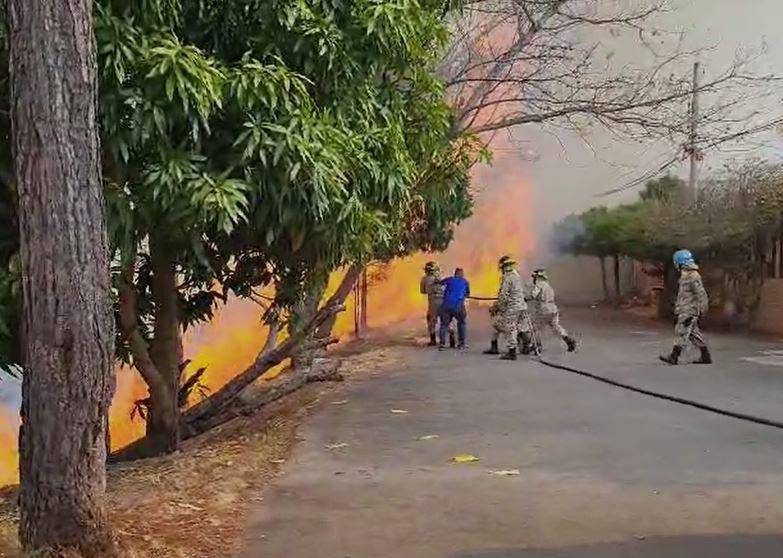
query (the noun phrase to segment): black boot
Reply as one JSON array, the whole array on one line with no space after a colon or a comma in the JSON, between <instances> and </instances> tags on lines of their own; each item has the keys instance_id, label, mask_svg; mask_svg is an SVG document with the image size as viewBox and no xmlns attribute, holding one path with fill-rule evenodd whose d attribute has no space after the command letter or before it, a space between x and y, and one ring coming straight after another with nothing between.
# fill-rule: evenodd
<instances>
[{"instance_id":1,"label":"black boot","mask_svg":"<svg viewBox=\"0 0 783 558\"><path fill-rule=\"evenodd\" d=\"M670 355L663 355L659 356L660 360L667 363L671 365L677 365L680 356L682 352L682 348L678 346L674 346Z\"/></svg>"},{"instance_id":2,"label":"black boot","mask_svg":"<svg viewBox=\"0 0 783 558\"><path fill-rule=\"evenodd\" d=\"M429 346L433 347L438 345L436 338L436 334L430 334L430 337Z\"/></svg>"},{"instance_id":3,"label":"black boot","mask_svg":"<svg viewBox=\"0 0 783 558\"><path fill-rule=\"evenodd\" d=\"M496 340L491 340L491 345L489 349L484 351L483 354L492 355L496 355L500 354L499 352L498 345L498 341Z\"/></svg>"},{"instance_id":4,"label":"black boot","mask_svg":"<svg viewBox=\"0 0 783 558\"><path fill-rule=\"evenodd\" d=\"M565 336L563 339L567 346L568 353L569 352L574 352L576 349L577 345L575 340L569 336Z\"/></svg>"},{"instance_id":5,"label":"black boot","mask_svg":"<svg viewBox=\"0 0 783 558\"><path fill-rule=\"evenodd\" d=\"M517 360L517 352L516 347L512 348L509 348L508 352L500 357L501 360Z\"/></svg>"},{"instance_id":6,"label":"black boot","mask_svg":"<svg viewBox=\"0 0 783 558\"><path fill-rule=\"evenodd\" d=\"M521 346L520 353L523 355L529 355L531 352L531 341L529 337L524 333L520 333L518 337L518 342Z\"/></svg>"},{"instance_id":7,"label":"black boot","mask_svg":"<svg viewBox=\"0 0 783 558\"><path fill-rule=\"evenodd\" d=\"M701 347L701 356L699 360L694 361L694 364L711 364L713 363L710 352L708 347L704 346L705 347Z\"/></svg>"},{"instance_id":8,"label":"black boot","mask_svg":"<svg viewBox=\"0 0 783 558\"><path fill-rule=\"evenodd\" d=\"M449 347L453 349L456 348L456 338L454 332L450 332L449 335Z\"/></svg>"}]
</instances>

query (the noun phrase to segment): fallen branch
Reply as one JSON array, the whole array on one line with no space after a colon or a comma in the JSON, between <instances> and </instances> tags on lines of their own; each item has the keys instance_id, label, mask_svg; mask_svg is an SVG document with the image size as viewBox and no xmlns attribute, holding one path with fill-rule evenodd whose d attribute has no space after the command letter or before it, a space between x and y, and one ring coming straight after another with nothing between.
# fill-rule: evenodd
<instances>
[{"instance_id":1,"label":"fallen branch","mask_svg":"<svg viewBox=\"0 0 783 558\"><path fill-rule=\"evenodd\" d=\"M332 359L319 359L312 367L304 369L291 369L271 380L260 385L254 384L246 389L219 412L211 415L189 425L182 432L183 439L191 438L223 424L237 417L253 414L265 406L284 397L300 389L311 382L342 381L343 377L339 373L340 362Z\"/></svg>"},{"instance_id":2,"label":"fallen branch","mask_svg":"<svg viewBox=\"0 0 783 558\"><path fill-rule=\"evenodd\" d=\"M331 317L344 310L344 306L341 302L353 287L361 272L361 268L355 265L347 273L337 290L304 327L271 350L264 349L253 364L208 398L196 404L182 416L182 435L186 438L211 428L212 418L225 413L242 391L258 379L267 371L287 359L298 349L301 342ZM330 337L321 342L331 343L333 338Z\"/></svg>"}]
</instances>

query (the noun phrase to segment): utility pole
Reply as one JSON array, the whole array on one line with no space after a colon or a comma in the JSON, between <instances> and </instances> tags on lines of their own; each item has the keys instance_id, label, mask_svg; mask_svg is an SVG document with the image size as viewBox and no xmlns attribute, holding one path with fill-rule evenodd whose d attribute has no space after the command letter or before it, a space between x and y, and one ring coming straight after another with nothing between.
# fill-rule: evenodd
<instances>
[{"instance_id":1,"label":"utility pole","mask_svg":"<svg viewBox=\"0 0 783 558\"><path fill-rule=\"evenodd\" d=\"M697 132L699 107L698 102L699 72L700 66L699 62L695 62L693 67L692 96L690 111L690 130L688 150L690 157L690 170L688 188L688 195L691 200L697 199L697 184L699 156L697 145L698 136Z\"/></svg>"}]
</instances>

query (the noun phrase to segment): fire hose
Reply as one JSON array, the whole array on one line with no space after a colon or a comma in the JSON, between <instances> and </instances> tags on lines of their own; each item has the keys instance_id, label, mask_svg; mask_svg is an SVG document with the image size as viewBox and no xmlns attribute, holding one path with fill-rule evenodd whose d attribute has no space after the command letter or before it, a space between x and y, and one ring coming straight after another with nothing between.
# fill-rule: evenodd
<instances>
[{"instance_id":1,"label":"fire hose","mask_svg":"<svg viewBox=\"0 0 783 558\"><path fill-rule=\"evenodd\" d=\"M568 366L548 361L538 354L537 358L540 363L548 367L565 371L629 391L691 407L728 417L766 426L783 429L783 422L743 413L736 412L716 407L681 397L654 391L621 382L599 375Z\"/></svg>"},{"instance_id":2,"label":"fire hose","mask_svg":"<svg viewBox=\"0 0 783 558\"><path fill-rule=\"evenodd\" d=\"M685 398L639 387L580 369L546 360L542 354L540 337L533 321L529 313L525 311L525 318L531 334L533 353L535 357L542 365L555 369L571 373L618 388L650 397L663 400L751 423L783 429L783 422L749 414L732 411ZM478 300L496 300L495 298L469 297Z\"/></svg>"}]
</instances>

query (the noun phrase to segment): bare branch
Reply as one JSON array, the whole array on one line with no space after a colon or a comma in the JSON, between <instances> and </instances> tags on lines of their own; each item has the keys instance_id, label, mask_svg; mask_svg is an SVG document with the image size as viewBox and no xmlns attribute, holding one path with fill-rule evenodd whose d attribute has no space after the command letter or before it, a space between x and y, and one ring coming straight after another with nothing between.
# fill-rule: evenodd
<instances>
[{"instance_id":1,"label":"bare branch","mask_svg":"<svg viewBox=\"0 0 783 558\"><path fill-rule=\"evenodd\" d=\"M682 49L682 35L655 28L653 20L667 9L666 0L635 3L602 3L595 0L475 0L468 2L463 16L453 23L453 41L440 66L459 121L458 129L484 133L526 124L554 124L582 132L593 124L604 127L617 137L648 140L665 139L678 146L688 134L687 106L694 89L687 66L704 51ZM740 133L756 124L757 113L754 104L770 95L769 84L778 77L753 75L748 69L754 58L742 57L705 80L695 91L702 94L704 107L699 121L700 141ZM610 45L631 37L645 48L647 62L640 68L618 63Z\"/></svg>"}]
</instances>

